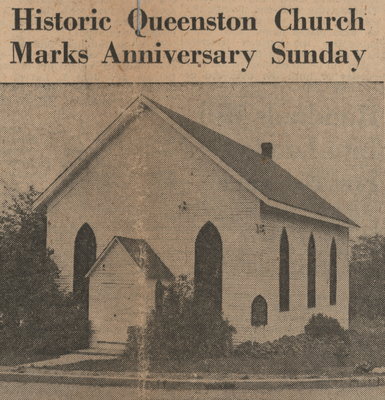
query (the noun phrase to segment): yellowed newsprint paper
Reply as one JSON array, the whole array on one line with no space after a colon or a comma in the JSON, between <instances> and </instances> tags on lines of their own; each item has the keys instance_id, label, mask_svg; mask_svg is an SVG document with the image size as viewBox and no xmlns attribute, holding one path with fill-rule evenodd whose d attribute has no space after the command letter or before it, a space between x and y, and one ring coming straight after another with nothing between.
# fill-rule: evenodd
<instances>
[{"instance_id":1,"label":"yellowed newsprint paper","mask_svg":"<svg viewBox=\"0 0 385 400\"><path fill-rule=\"evenodd\" d=\"M385 305L384 2L379 0L272 1L240 0L89 0L85 1L1 0L0 9L0 399L222 399L385 399Z\"/></svg>"}]
</instances>

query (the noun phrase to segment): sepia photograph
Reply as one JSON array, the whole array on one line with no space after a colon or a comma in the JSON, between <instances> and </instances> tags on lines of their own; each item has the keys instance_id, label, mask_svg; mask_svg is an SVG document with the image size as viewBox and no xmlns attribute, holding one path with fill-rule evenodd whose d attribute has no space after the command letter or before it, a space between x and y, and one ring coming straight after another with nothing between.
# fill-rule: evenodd
<instances>
[{"instance_id":1,"label":"sepia photograph","mask_svg":"<svg viewBox=\"0 0 385 400\"><path fill-rule=\"evenodd\" d=\"M26 398L4 386L5 398L56 399L60 392L69 398L218 399L278 398L304 399L300 390L316 388L314 399L342 399L342 388L385 385L385 283L384 82L263 82L259 83L154 83L0 84L0 207L0 307L1 373L10 380L37 385ZM347 398L383 398L378 388L360 388ZM49 386L53 382L65 385Z\"/></svg>"}]
</instances>

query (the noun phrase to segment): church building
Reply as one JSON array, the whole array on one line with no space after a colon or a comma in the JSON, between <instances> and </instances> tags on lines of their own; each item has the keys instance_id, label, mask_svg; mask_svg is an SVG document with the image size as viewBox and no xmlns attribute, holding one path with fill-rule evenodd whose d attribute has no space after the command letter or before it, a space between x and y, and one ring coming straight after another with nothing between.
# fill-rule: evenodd
<instances>
[{"instance_id":1,"label":"church building","mask_svg":"<svg viewBox=\"0 0 385 400\"><path fill-rule=\"evenodd\" d=\"M164 287L182 274L195 280L195 296L208 296L215 306L236 329L235 342L272 340L282 336L300 333L311 316L320 313L336 318L346 328L348 324L349 280L348 257L349 228L356 224L275 162L272 143L262 143L260 154L144 96L139 96L36 200L34 207L47 209L47 246L54 251L54 259L61 271L61 285L76 294L88 312L92 333L90 346L103 348L124 346L128 327L143 325L149 312L158 307Z\"/></svg>"}]
</instances>

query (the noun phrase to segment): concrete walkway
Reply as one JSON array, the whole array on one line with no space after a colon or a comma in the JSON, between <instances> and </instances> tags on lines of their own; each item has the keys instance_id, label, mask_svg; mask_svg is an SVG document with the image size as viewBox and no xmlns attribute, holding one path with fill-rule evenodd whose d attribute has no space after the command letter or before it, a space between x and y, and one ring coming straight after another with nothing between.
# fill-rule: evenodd
<instances>
[{"instance_id":1,"label":"concrete walkway","mask_svg":"<svg viewBox=\"0 0 385 400\"><path fill-rule=\"evenodd\" d=\"M42 361L35 362L19 365L18 368L26 368L35 367L39 368L60 366L68 364L79 363L77 362L92 360L109 360L117 358L117 356L109 355L94 354L74 353L66 354L54 359L50 359Z\"/></svg>"},{"instance_id":2,"label":"concrete walkway","mask_svg":"<svg viewBox=\"0 0 385 400\"><path fill-rule=\"evenodd\" d=\"M109 360L117 358L117 355L83 352L64 355L54 359L24 364L14 367L0 367L0 381L47 383L79 385L139 387L143 388L177 390L185 389L206 390L241 389L241 390L327 388L364 387L385 386L385 374L371 374L339 378L302 376L294 378L263 376L252 376L248 377L239 375L223 377L216 376L196 377L173 373L164 374L160 373L120 372L105 371L101 372L83 371L63 371L60 367L67 364L71 364L91 360Z\"/></svg>"},{"instance_id":3,"label":"concrete walkway","mask_svg":"<svg viewBox=\"0 0 385 400\"><path fill-rule=\"evenodd\" d=\"M213 380L215 379L180 379L170 376L166 378L160 377L148 377L137 374L129 373L113 373L107 371L103 373L88 373L84 371L71 371L49 370L34 368L19 368L16 369L0 370L0 381L11 382L38 383L64 384L75 385L108 386L116 386L155 389L178 390L255 390L267 389L269 390L284 389L298 389L364 387L385 386L385 376L381 375L371 375L343 378L307 378L301 377L293 379L287 379L268 378L243 380L235 379Z\"/></svg>"},{"instance_id":4,"label":"concrete walkway","mask_svg":"<svg viewBox=\"0 0 385 400\"><path fill-rule=\"evenodd\" d=\"M87 360L113 359L117 356L79 354L75 353L66 355L55 359L26 364L16 367L0 367L0 381L11 382L38 383L48 383L78 385L134 387L139 388L175 390L230 390L293 389L366 387L385 386L385 375L373 374L340 378L323 377L299 376L295 378L260 376L243 377L239 376L217 377L203 377L181 376L181 374L169 374L137 372L119 372L105 371L101 372L89 371L62 371L59 366ZM51 367L45 370L44 367Z\"/></svg>"}]
</instances>

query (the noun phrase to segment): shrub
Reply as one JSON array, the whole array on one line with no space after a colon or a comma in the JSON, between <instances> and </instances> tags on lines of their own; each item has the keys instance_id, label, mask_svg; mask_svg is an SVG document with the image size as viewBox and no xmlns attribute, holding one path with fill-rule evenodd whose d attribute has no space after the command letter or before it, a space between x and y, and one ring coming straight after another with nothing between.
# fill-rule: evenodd
<instances>
[{"instance_id":1,"label":"shrub","mask_svg":"<svg viewBox=\"0 0 385 400\"><path fill-rule=\"evenodd\" d=\"M295 373L302 370L317 370L326 367L345 365L347 359L350 354L350 347L337 337L315 338L303 333L295 336L285 336L279 339L269 342L260 343L254 342L246 342L239 345L234 349L234 355L242 359L252 358L271 367L277 372L278 370L284 373Z\"/></svg>"},{"instance_id":2,"label":"shrub","mask_svg":"<svg viewBox=\"0 0 385 400\"><path fill-rule=\"evenodd\" d=\"M153 311L149 317L145 329L130 329L127 347L127 352L130 357L137 357L141 355L151 360L168 359L179 360L197 358L213 358L228 355L232 349L232 334L236 331L221 314L216 313L208 303L195 303L193 295L193 283L182 276L165 289L161 311Z\"/></svg>"},{"instance_id":3,"label":"shrub","mask_svg":"<svg viewBox=\"0 0 385 400\"><path fill-rule=\"evenodd\" d=\"M335 318L329 317L322 314L318 314L312 316L307 324L304 329L306 334L314 338L321 338L336 337L340 338L344 342L349 342L349 337L347 332L339 323Z\"/></svg>"},{"instance_id":4,"label":"shrub","mask_svg":"<svg viewBox=\"0 0 385 400\"><path fill-rule=\"evenodd\" d=\"M61 354L85 346L88 341L88 323L84 311L80 309L71 294L66 294L60 291L58 284L59 270L50 257L51 252L46 250L45 241L46 220L44 211L38 211L32 210L32 204L38 193L31 188L27 193L23 193L13 198L7 209L0 215L0 269L1 273L0 288L0 356L10 355Z\"/></svg>"},{"instance_id":5,"label":"shrub","mask_svg":"<svg viewBox=\"0 0 385 400\"><path fill-rule=\"evenodd\" d=\"M15 337L18 343L18 348L14 349L18 352L22 351L28 354L47 355L55 355L69 352L88 346L89 328L89 323L83 309L79 308L72 296L64 294L53 300L50 304L44 305L35 311L35 315L31 316L19 327L15 333Z\"/></svg>"},{"instance_id":6,"label":"shrub","mask_svg":"<svg viewBox=\"0 0 385 400\"><path fill-rule=\"evenodd\" d=\"M234 355L244 358L253 358L261 360L267 360L272 363L285 363L288 365L282 365L282 369L285 373L292 372L297 368L301 371L301 368L315 370L326 367L345 365L351 352L351 346L348 332L343 329L335 319L320 314L312 316L305 328L305 333L294 336L284 336L276 340L269 342L260 343L248 341L237 346L234 351Z\"/></svg>"},{"instance_id":7,"label":"shrub","mask_svg":"<svg viewBox=\"0 0 385 400\"><path fill-rule=\"evenodd\" d=\"M127 331L128 336L127 341L125 352L126 357L127 357L131 360L135 361L139 359L140 350L142 346L142 340L144 332L144 330L139 327L134 326L130 326Z\"/></svg>"}]
</instances>

